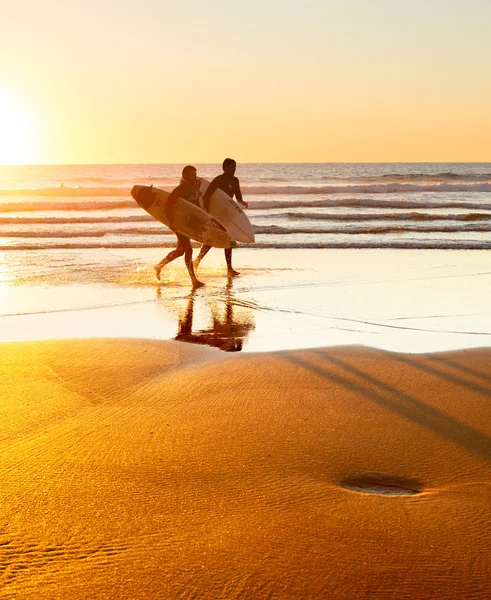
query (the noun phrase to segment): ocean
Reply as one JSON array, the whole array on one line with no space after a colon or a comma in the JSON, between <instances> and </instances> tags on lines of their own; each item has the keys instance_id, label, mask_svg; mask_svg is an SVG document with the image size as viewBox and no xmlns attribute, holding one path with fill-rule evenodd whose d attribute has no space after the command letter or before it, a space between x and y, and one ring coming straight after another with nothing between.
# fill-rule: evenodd
<instances>
[{"instance_id":1,"label":"ocean","mask_svg":"<svg viewBox=\"0 0 491 600\"><path fill-rule=\"evenodd\" d=\"M256 244L235 249L232 261L242 276L227 279L223 251L211 251L199 267L198 276L207 286L194 292L182 258L167 266L158 282L153 267L177 242L174 234L143 211L129 195L134 184L151 184L169 190L178 184L183 165L101 165L0 167L0 341L76 337L129 337L179 340L233 350L257 351L358 344L403 352L423 352L489 345L491 333L489 250L491 246L491 164L238 164L237 172L256 235ZM210 179L221 172L220 165L197 165L198 175Z\"/></svg>"},{"instance_id":2,"label":"ocean","mask_svg":"<svg viewBox=\"0 0 491 600\"><path fill-rule=\"evenodd\" d=\"M491 249L491 163L474 163L294 164L239 164L237 170L244 196L249 204L248 214L256 233L256 248L410 248L433 249ZM174 234L139 208L128 192L134 184L146 184L170 190L178 184L182 165L65 165L0 167L0 250L37 250L115 248L157 248L174 246ZM196 165L199 176L210 179L221 172L220 165Z\"/></svg>"}]
</instances>

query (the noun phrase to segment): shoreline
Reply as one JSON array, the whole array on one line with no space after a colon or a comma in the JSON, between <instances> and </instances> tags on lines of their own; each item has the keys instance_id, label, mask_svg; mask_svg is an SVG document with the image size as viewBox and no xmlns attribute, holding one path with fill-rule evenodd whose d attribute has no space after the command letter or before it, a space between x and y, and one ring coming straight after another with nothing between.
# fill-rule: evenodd
<instances>
[{"instance_id":1,"label":"shoreline","mask_svg":"<svg viewBox=\"0 0 491 600\"><path fill-rule=\"evenodd\" d=\"M227 279L223 252L210 252L197 274L207 286L193 293L182 259L174 262L163 271L161 283L156 280L153 266L168 250L110 250L25 253L4 253L0 258L0 340L98 337L168 339L182 338L199 343L234 347L247 352L360 344L394 351L418 353L491 345L491 313L487 299L491 285L488 252L372 250L363 252L347 250L288 250L240 249L234 253L233 264L241 273L240 277Z\"/></svg>"}]
</instances>

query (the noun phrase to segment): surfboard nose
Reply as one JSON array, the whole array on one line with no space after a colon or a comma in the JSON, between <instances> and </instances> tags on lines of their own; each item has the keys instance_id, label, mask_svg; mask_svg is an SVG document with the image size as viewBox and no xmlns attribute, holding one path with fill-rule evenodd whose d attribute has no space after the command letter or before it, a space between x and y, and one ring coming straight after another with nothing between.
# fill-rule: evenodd
<instances>
[{"instance_id":1,"label":"surfboard nose","mask_svg":"<svg viewBox=\"0 0 491 600\"><path fill-rule=\"evenodd\" d=\"M154 200L153 186L148 186L134 185L131 191L132 196L142 208L146 209L151 206Z\"/></svg>"}]
</instances>

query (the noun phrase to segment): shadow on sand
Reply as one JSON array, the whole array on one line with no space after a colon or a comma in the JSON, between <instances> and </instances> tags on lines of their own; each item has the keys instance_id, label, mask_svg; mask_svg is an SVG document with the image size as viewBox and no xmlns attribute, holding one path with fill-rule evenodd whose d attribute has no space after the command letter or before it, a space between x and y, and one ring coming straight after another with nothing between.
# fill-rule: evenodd
<instances>
[{"instance_id":1,"label":"shadow on sand","mask_svg":"<svg viewBox=\"0 0 491 600\"><path fill-rule=\"evenodd\" d=\"M491 462L491 440L486 434L450 415L426 401L398 388L334 355L327 350L318 349L307 352L303 357L286 355L285 359L314 373L343 386L370 401L407 419L420 426L437 434L451 443L480 456L486 460ZM422 370L435 379L433 385L440 385L446 393L459 394L459 388L464 387L475 393L484 394L491 398L491 391L487 386L478 385L461 377L422 364L418 358L409 358L388 352L374 351L381 354L387 362L402 362L414 371L410 376L416 380L422 376L417 372ZM448 389L449 383L455 389Z\"/></svg>"}]
</instances>

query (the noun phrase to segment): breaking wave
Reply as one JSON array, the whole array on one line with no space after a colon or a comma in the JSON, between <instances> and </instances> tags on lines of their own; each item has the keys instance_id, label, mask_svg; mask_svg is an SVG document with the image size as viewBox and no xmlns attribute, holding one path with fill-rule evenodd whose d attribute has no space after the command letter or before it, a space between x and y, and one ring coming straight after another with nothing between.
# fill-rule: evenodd
<instances>
[{"instance_id":1,"label":"breaking wave","mask_svg":"<svg viewBox=\"0 0 491 600\"><path fill-rule=\"evenodd\" d=\"M435 208L442 209L472 209L491 210L491 203L460 200L451 201L447 200L442 201L438 200L429 201L423 200L398 200L347 198L337 200L335 199L313 200L303 201L295 204L290 201L249 201L249 208L256 210L283 209L294 208L324 208L335 207L358 208L393 209L431 209Z\"/></svg>"},{"instance_id":2,"label":"breaking wave","mask_svg":"<svg viewBox=\"0 0 491 600\"><path fill-rule=\"evenodd\" d=\"M22 212L45 211L90 211L109 210L127 208L137 208L138 206L133 199L128 200L112 201L93 201L53 202L0 202L0 212Z\"/></svg>"},{"instance_id":3,"label":"breaking wave","mask_svg":"<svg viewBox=\"0 0 491 600\"><path fill-rule=\"evenodd\" d=\"M416 212L408 213L400 213L381 212L374 214L358 214L320 213L287 212L282 215L285 216L290 220L313 220L336 221L364 221L383 220L436 221L440 220L453 221L459 221L466 222L468 221L491 220L491 213L467 213L463 214L433 213L420 213Z\"/></svg>"},{"instance_id":4,"label":"breaking wave","mask_svg":"<svg viewBox=\"0 0 491 600\"><path fill-rule=\"evenodd\" d=\"M265 226L254 226L255 235L265 234L273 236L282 235L338 234L340 233L353 235L362 234L375 234L379 235L408 232L429 233L486 232L491 231L491 224L481 225L470 225L463 228L461 225L417 225L405 224L383 225L357 225L341 223L337 226L325 227L297 227L290 228L273 225ZM78 229L60 230L38 229L34 230L0 229L0 238L48 239L65 238L102 238L106 236L162 236L174 235L173 231L160 224L155 226L105 229Z\"/></svg>"},{"instance_id":5,"label":"breaking wave","mask_svg":"<svg viewBox=\"0 0 491 600\"><path fill-rule=\"evenodd\" d=\"M312 186L252 186L243 188L244 192L255 195L269 194L281 194L286 195L290 194L301 195L326 194L375 194L398 193L431 192L440 193L465 192L469 193L478 192L491 192L491 183L475 183L463 184L441 183L431 185L422 185L407 183L388 183L361 185Z\"/></svg>"},{"instance_id":6,"label":"breaking wave","mask_svg":"<svg viewBox=\"0 0 491 600\"><path fill-rule=\"evenodd\" d=\"M301 186L297 185L277 186L242 186L244 193L255 195L308 195L331 194L377 194L426 192L443 193L464 192L468 193L485 192L491 192L491 181L475 183L447 183L443 182L431 184L423 184L396 182L390 183L372 183L352 185ZM122 187L96 187L78 186L74 187L66 186L38 188L12 189L0 189L0 196L30 196L53 197L121 197L128 196L133 183L140 183L136 181ZM159 177L155 180L161 181ZM376 180L380 180L379 176Z\"/></svg>"},{"instance_id":7,"label":"breaking wave","mask_svg":"<svg viewBox=\"0 0 491 600\"><path fill-rule=\"evenodd\" d=\"M0 217L0 224L4 225L7 224L17 225L30 224L41 224L45 225L54 224L94 223L112 223L135 222L140 222L155 221L155 219L149 215L145 214L129 216L99 217L39 217Z\"/></svg>"},{"instance_id":8,"label":"breaking wave","mask_svg":"<svg viewBox=\"0 0 491 600\"><path fill-rule=\"evenodd\" d=\"M347 198L339 199L332 198L326 199L298 201L282 200L249 200L249 210L259 210L305 208L328 208L332 207L389 209L469 209L491 210L491 203L483 201L451 200L403 200L395 199L391 200L371 198ZM0 212L66 211L96 211L132 208L139 209L137 203L131 198L121 200L80 200L76 199L71 200L0 202Z\"/></svg>"},{"instance_id":9,"label":"breaking wave","mask_svg":"<svg viewBox=\"0 0 491 600\"><path fill-rule=\"evenodd\" d=\"M349 177L349 181L362 181L368 183L373 183L389 181L401 183L412 182L455 182L459 181L464 182L474 182L491 183L491 172L461 174L449 172L433 173L390 173L371 177L363 175ZM320 179L327 181L334 181L338 180L343 181L347 180L346 176L325 176Z\"/></svg>"},{"instance_id":10,"label":"breaking wave","mask_svg":"<svg viewBox=\"0 0 491 600\"><path fill-rule=\"evenodd\" d=\"M320 242L310 241L289 242L279 241L263 242L259 241L250 246L256 248L290 248L294 249L299 248L335 249L337 248L356 249L434 249L449 250L453 249L470 250L486 250L491 249L491 241L445 240L397 240L391 239L386 241L376 238L369 241L337 241L332 239ZM169 241L162 240L158 241L111 241L103 240L99 243L93 242L80 243L58 242L47 243L43 240L38 243L0 244L0 251L31 250L117 249L169 248L175 247L175 242L170 237ZM193 242L194 247L200 247L197 243Z\"/></svg>"},{"instance_id":11,"label":"breaking wave","mask_svg":"<svg viewBox=\"0 0 491 600\"><path fill-rule=\"evenodd\" d=\"M387 234L392 233L415 232L429 233L484 232L491 231L491 224L487 225L471 225L463 228L461 225L445 225L441 226L433 225L428 226L414 225L395 225L362 226L328 227L321 227L287 228L273 225L262 227L254 227L255 234L283 235L296 234L335 234L339 233L358 234Z\"/></svg>"},{"instance_id":12,"label":"breaking wave","mask_svg":"<svg viewBox=\"0 0 491 600\"><path fill-rule=\"evenodd\" d=\"M74 187L66 186L61 186L57 187L36 188L14 189L0 189L0 196L31 196L54 197L98 197L125 196L129 195L129 191L131 186L127 188L115 187L88 187L78 186Z\"/></svg>"},{"instance_id":13,"label":"breaking wave","mask_svg":"<svg viewBox=\"0 0 491 600\"><path fill-rule=\"evenodd\" d=\"M286 211L288 212L267 215L269 219L286 219L290 221L320 221L351 222L410 221L422 222L443 221L469 223L481 221L491 221L491 212L486 213L482 212L457 214L426 212L402 212L350 213ZM91 217L83 216L55 217L43 217L5 216L0 218L0 225L18 226L29 225L38 225L46 227L50 225L67 224L67 225L88 224L102 225L106 224L156 222L154 218L142 211L142 213L125 216L97 216Z\"/></svg>"}]
</instances>

